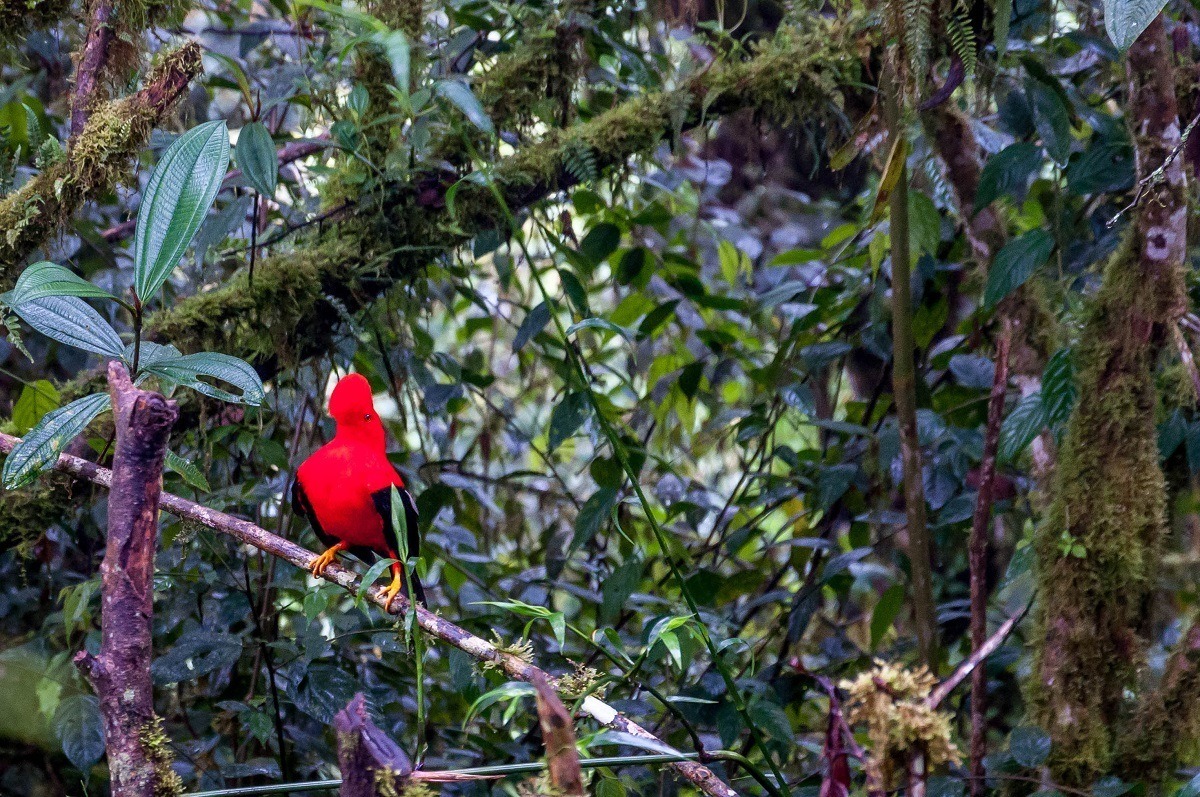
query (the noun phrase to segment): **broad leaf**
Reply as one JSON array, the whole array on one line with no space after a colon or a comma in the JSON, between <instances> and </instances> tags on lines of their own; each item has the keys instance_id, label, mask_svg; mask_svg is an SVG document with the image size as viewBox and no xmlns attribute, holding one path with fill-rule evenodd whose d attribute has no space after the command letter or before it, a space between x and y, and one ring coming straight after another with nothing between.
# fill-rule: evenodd
<instances>
[{"instance_id":1,"label":"broad leaf","mask_svg":"<svg viewBox=\"0 0 1200 797\"><path fill-rule=\"evenodd\" d=\"M1041 728L1034 726L1021 726L1013 730L1010 737L1010 752L1014 760L1023 767L1032 768L1040 766L1048 757L1051 749L1051 740L1048 734Z\"/></svg>"},{"instance_id":2,"label":"broad leaf","mask_svg":"<svg viewBox=\"0 0 1200 797\"><path fill-rule=\"evenodd\" d=\"M26 435L5 460L2 475L3 484L8 489L14 489L32 483L39 473L53 466L63 449L90 424L93 419L110 407L110 396L104 393L95 393L76 400L61 408L45 415L39 423Z\"/></svg>"},{"instance_id":3,"label":"broad leaf","mask_svg":"<svg viewBox=\"0 0 1200 797\"><path fill-rule=\"evenodd\" d=\"M582 392L573 392L567 394L554 408L551 414L549 430L549 453L553 453L563 442L574 435L583 424L590 413L591 407L586 394Z\"/></svg>"},{"instance_id":4,"label":"broad leaf","mask_svg":"<svg viewBox=\"0 0 1200 797\"><path fill-rule=\"evenodd\" d=\"M219 353L205 352L174 357L162 357L154 361L145 363L141 366L142 370L183 386L189 387L207 396L230 402L257 405L262 403L265 393L260 377L249 364L237 358ZM200 379L200 377L208 377L227 383L241 391L240 395L228 392Z\"/></svg>"},{"instance_id":5,"label":"broad leaf","mask_svg":"<svg viewBox=\"0 0 1200 797\"><path fill-rule=\"evenodd\" d=\"M204 475L198 466L172 451L167 450L164 463L167 469L180 475L187 484L203 492L209 492L211 488Z\"/></svg>"},{"instance_id":6,"label":"broad leaf","mask_svg":"<svg viewBox=\"0 0 1200 797\"><path fill-rule=\"evenodd\" d=\"M435 91L437 95L442 97L457 107L468 119L474 126L487 133L494 133L494 124L467 84L457 80L447 79L439 81L435 84Z\"/></svg>"},{"instance_id":7,"label":"broad leaf","mask_svg":"<svg viewBox=\"0 0 1200 797\"><path fill-rule=\"evenodd\" d=\"M230 147L225 121L218 120L199 125L183 135L170 146L150 178L138 214L135 238L135 286L137 295L144 303L158 290L178 263L203 222L224 178L230 158Z\"/></svg>"},{"instance_id":8,"label":"broad leaf","mask_svg":"<svg viewBox=\"0 0 1200 797\"><path fill-rule=\"evenodd\" d=\"M1165 0L1104 0L1103 7L1105 27L1109 37L1117 48L1123 51L1129 48L1165 6Z\"/></svg>"},{"instance_id":9,"label":"broad leaf","mask_svg":"<svg viewBox=\"0 0 1200 797\"><path fill-rule=\"evenodd\" d=\"M547 304L543 301L530 310L518 329L513 341L512 348L514 354L518 352L547 325L550 320L550 312Z\"/></svg>"},{"instance_id":10,"label":"broad leaf","mask_svg":"<svg viewBox=\"0 0 1200 797\"><path fill-rule=\"evenodd\" d=\"M1001 461L1010 462L1016 459L1042 430L1046 425L1046 416L1040 394L1034 393L1022 399L1004 420L1001 427L998 456Z\"/></svg>"},{"instance_id":11,"label":"broad leaf","mask_svg":"<svg viewBox=\"0 0 1200 797\"><path fill-rule=\"evenodd\" d=\"M1060 165L1065 165L1070 154L1071 140L1071 126L1068 110L1060 94L1051 87L1039 80L1032 78L1026 81L1026 91L1033 110L1033 119L1036 130L1050 156Z\"/></svg>"},{"instance_id":12,"label":"broad leaf","mask_svg":"<svg viewBox=\"0 0 1200 797\"><path fill-rule=\"evenodd\" d=\"M60 393L54 385L47 380L39 380L25 385L13 408L12 419L17 435L23 435L39 423L44 416L58 407L60 403Z\"/></svg>"},{"instance_id":13,"label":"broad leaf","mask_svg":"<svg viewBox=\"0 0 1200 797\"><path fill-rule=\"evenodd\" d=\"M111 293L90 283L63 266L45 260L28 266L20 275L13 290L2 297L4 303L13 306L36 299L53 296L67 296L117 299Z\"/></svg>"},{"instance_id":14,"label":"broad leaf","mask_svg":"<svg viewBox=\"0 0 1200 797\"><path fill-rule=\"evenodd\" d=\"M54 732L67 758L77 769L86 774L101 758L105 751L105 738L102 718L99 711L99 700L91 695L74 695L63 700L56 709L53 720Z\"/></svg>"},{"instance_id":15,"label":"broad leaf","mask_svg":"<svg viewBox=\"0 0 1200 797\"><path fill-rule=\"evenodd\" d=\"M37 331L57 341L76 348L119 359L124 351L124 345L116 331L91 307L75 296L47 296L17 304L11 308L23 320Z\"/></svg>"},{"instance_id":16,"label":"broad leaf","mask_svg":"<svg viewBox=\"0 0 1200 797\"><path fill-rule=\"evenodd\" d=\"M1018 201L1023 200L1030 180L1042 162L1041 149L1032 143L1020 142L1011 145L988 158L982 172L974 206L975 211L979 211L1001 196L1009 196Z\"/></svg>"},{"instance_id":17,"label":"broad leaf","mask_svg":"<svg viewBox=\"0 0 1200 797\"><path fill-rule=\"evenodd\" d=\"M1048 232L1038 229L1024 234L1006 244L995 257L988 273L988 280L984 294L984 305L988 308L994 307L1003 299L1027 281L1033 273L1047 261L1054 247L1054 240Z\"/></svg>"},{"instance_id":18,"label":"broad leaf","mask_svg":"<svg viewBox=\"0 0 1200 797\"><path fill-rule=\"evenodd\" d=\"M265 125L259 122L254 122L244 126L239 133L236 149L236 160L248 183L261 195L268 198L273 197L278 183L278 163L276 151L270 132Z\"/></svg>"}]
</instances>

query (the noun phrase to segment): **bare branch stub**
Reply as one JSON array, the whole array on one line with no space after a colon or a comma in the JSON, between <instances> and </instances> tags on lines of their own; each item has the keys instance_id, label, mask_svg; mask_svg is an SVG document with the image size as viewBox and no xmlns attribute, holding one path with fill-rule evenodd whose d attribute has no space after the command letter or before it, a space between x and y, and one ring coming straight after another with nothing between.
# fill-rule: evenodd
<instances>
[{"instance_id":1,"label":"bare branch stub","mask_svg":"<svg viewBox=\"0 0 1200 797\"><path fill-rule=\"evenodd\" d=\"M175 790L174 775L164 760L158 721L154 713L150 668L152 653L153 580L163 462L169 435L179 412L175 403L158 394L136 389L123 365L115 362L109 364L108 375L116 426L116 444L108 506L108 532L106 550L101 569L102 582L101 651L95 658L83 650L74 659L98 695L105 733L113 797L153 797Z\"/></svg>"}]
</instances>

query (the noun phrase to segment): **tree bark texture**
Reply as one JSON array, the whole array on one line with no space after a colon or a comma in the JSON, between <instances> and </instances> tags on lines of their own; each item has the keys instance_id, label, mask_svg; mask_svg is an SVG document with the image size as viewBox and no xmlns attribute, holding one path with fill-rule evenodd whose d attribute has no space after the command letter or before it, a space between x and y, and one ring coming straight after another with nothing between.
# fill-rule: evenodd
<instances>
[{"instance_id":1,"label":"tree bark texture","mask_svg":"<svg viewBox=\"0 0 1200 797\"><path fill-rule=\"evenodd\" d=\"M108 536L101 572L102 580L101 651L96 658L82 650L74 659L98 695L104 728L113 797L158 797L176 790L154 708L150 670L154 571L163 462L169 434L177 416L177 405L157 394L134 387L124 366L114 362L109 365L108 373L116 427L116 444L108 506Z\"/></svg>"}]
</instances>

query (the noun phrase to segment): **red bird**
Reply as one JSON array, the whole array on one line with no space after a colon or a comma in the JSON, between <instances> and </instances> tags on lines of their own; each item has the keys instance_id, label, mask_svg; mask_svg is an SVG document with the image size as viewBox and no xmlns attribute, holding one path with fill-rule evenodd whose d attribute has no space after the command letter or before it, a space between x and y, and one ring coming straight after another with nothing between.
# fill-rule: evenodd
<instances>
[{"instance_id":1,"label":"red bird","mask_svg":"<svg viewBox=\"0 0 1200 797\"><path fill-rule=\"evenodd\" d=\"M409 557L419 555L418 513L412 497L405 487L403 479L386 456L385 430L374 407L372 391L367 380L359 374L350 374L338 382L330 398L329 411L338 426L335 436L299 466L292 492L293 509L307 517L316 534L327 549L313 560L310 569L318 577L342 550L368 562L374 561L376 553L400 560L398 535L392 521L391 496L394 487L403 503ZM403 567L397 562L391 565L393 579L387 589L387 610L403 586ZM414 572L413 591L419 602L425 603L423 587Z\"/></svg>"}]
</instances>

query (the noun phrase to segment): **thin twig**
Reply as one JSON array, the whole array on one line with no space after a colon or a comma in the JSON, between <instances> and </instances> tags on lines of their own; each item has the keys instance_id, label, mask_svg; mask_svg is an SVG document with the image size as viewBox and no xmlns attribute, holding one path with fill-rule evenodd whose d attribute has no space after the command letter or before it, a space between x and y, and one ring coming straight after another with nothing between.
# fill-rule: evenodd
<instances>
[{"instance_id":1,"label":"thin twig","mask_svg":"<svg viewBox=\"0 0 1200 797\"><path fill-rule=\"evenodd\" d=\"M1200 121L1200 112L1189 123L1181 135L1179 141L1172 149L1163 163L1139 182L1137 192L1133 200L1127 205L1119 210L1106 224L1106 228L1111 229L1125 213L1135 208L1149 191L1166 179L1166 172L1168 168L1185 148L1188 140L1195 127Z\"/></svg>"},{"instance_id":2,"label":"thin twig","mask_svg":"<svg viewBox=\"0 0 1200 797\"><path fill-rule=\"evenodd\" d=\"M1029 603L1019 612L1006 619L987 641L962 662L950 676L939 684L930 694L927 701L931 708L935 708L947 697L989 656L999 648L1027 613L1032 603Z\"/></svg>"}]
</instances>

